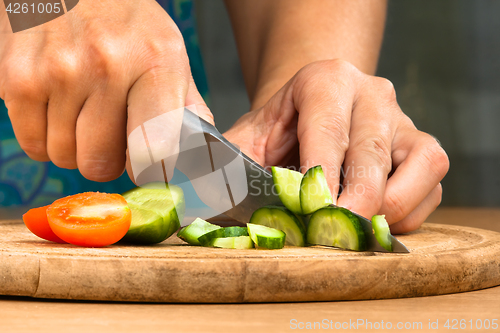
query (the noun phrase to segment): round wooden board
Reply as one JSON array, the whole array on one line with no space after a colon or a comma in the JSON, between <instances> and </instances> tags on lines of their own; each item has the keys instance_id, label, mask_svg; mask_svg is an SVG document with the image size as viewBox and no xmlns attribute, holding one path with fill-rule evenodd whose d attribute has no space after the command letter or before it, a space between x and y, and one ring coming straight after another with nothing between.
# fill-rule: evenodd
<instances>
[{"instance_id":1,"label":"round wooden board","mask_svg":"<svg viewBox=\"0 0 500 333\"><path fill-rule=\"evenodd\" d=\"M232 250L187 246L174 236L165 242L154 246L117 245L104 248L83 248L44 241L31 234L20 220L0 221L0 294L65 299L156 302L203 303L281 302L398 298L453 293L480 289L500 285L500 233L474 228L433 224L425 224L417 231L397 237L410 249L411 254L388 254L368 252L354 252L322 247L287 247L281 250Z\"/></svg>"}]
</instances>

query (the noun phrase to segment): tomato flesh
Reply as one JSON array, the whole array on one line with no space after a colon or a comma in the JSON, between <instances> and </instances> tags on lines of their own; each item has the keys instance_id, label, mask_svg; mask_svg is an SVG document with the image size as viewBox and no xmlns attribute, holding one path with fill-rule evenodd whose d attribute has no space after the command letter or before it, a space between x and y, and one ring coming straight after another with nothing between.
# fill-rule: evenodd
<instances>
[{"instance_id":1,"label":"tomato flesh","mask_svg":"<svg viewBox=\"0 0 500 333\"><path fill-rule=\"evenodd\" d=\"M130 226L131 220L131 213L126 201L121 195L95 192L88 192L63 198L55 201L47 210L47 216L50 227L56 235L66 242L76 245L90 247L101 247L113 244L120 240L127 232Z\"/></svg>"},{"instance_id":2,"label":"tomato flesh","mask_svg":"<svg viewBox=\"0 0 500 333\"><path fill-rule=\"evenodd\" d=\"M49 206L45 206L43 207L35 208L31 209L23 215L23 220L28 229L34 234L39 237L46 240L59 243L67 243L57 236L52 230L49 225L47 217L47 210Z\"/></svg>"}]
</instances>

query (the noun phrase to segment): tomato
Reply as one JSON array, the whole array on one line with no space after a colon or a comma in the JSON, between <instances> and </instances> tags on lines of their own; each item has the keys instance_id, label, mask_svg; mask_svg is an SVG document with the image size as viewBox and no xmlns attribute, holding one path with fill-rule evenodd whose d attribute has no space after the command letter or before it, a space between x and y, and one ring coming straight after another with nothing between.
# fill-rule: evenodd
<instances>
[{"instance_id":1,"label":"tomato","mask_svg":"<svg viewBox=\"0 0 500 333\"><path fill-rule=\"evenodd\" d=\"M47 217L47 208L50 206L45 206L43 207L35 208L31 209L23 215L23 220L28 229L34 234L39 237L47 240L59 243L67 243L58 237L52 230L49 225Z\"/></svg>"},{"instance_id":2,"label":"tomato","mask_svg":"<svg viewBox=\"0 0 500 333\"><path fill-rule=\"evenodd\" d=\"M76 245L90 247L102 247L118 242L127 232L131 223L131 213L126 201L121 195L95 192L88 192L63 198L55 201L47 210L47 216L50 227L58 237L69 243Z\"/></svg>"}]
</instances>

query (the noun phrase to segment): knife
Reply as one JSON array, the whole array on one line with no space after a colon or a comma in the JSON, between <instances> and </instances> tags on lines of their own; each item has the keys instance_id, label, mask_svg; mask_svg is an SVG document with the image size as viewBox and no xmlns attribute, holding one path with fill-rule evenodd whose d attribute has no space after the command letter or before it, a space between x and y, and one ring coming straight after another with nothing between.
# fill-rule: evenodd
<instances>
[{"instance_id":1,"label":"knife","mask_svg":"<svg viewBox=\"0 0 500 333\"><path fill-rule=\"evenodd\" d=\"M226 203L219 197L212 201L216 206L220 203L228 205L229 209L223 211L224 214L242 223L248 223L254 211L266 205L283 205L275 189L271 173L243 153L234 145L223 137L215 127L187 109L184 110L180 142L181 147L176 166L191 179L205 172L200 172L200 163L193 163L193 156L200 156L205 150L200 150L193 154L194 149L183 149L183 146L193 147L193 138L202 135L207 143L205 147L198 149L206 149L210 158L210 168L212 172L221 171L231 203ZM377 252L389 252L380 245L374 236L371 221L353 212L361 224L367 239L367 250ZM395 237L391 236L393 252L398 253L409 253L408 249L399 241ZM209 194L204 197L212 197L217 194L204 182L202 186L198 186L202 192L208 189ZM228 165L233 166L228 169Z\"/></svg>"}]
</instances>

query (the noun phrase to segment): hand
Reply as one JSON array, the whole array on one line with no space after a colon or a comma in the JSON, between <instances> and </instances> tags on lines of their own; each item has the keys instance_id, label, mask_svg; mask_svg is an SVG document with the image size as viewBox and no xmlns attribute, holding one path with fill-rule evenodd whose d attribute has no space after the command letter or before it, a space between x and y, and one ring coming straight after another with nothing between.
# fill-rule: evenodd
<instances>
[{"instance_id":1,"label":"hand","mask_svg":"<svg viewBox=\"0 0 500 333\"><path fill-rule=\"evenodd\" d=\"M82 0L75 8L63 16L40 26L15 34L11 34L5 11L0 9L0 27L4 32L0 41L0 97L5 101L16 136L23 150L32 158L39 161L50 161L62 168L78 168L85 178L97 181L109 181L123 174L126 158L127 134L147 120L169 111L197 103L200 116L213 123L212 116L195 87L181 33L166 12L153 0L105 0L97 2Z\"/></svg>"},{"instance_id":2,"label":"hand","mask_svg":"<svg viewBox=\"0 0 500 333\"><path fill-rule=\"evenodd\" d=\"M393 233L402 233L417 229L441 201L442 188L440 182L448 170L449 164L447 156L436 140L430 135L417 130L411 121L399 108L393 86L388 80L364 74L347 62L339 60L314 62L304 67L278 92L261 108L244 115L225 135L228 140L240 146L243 151L261 165L295 166L298 161L303 172L311 166L322 165L334 198L342 190L336 204L352 210L368 218L376 214L385 214Z\"/></svg>"}]
</instances>

